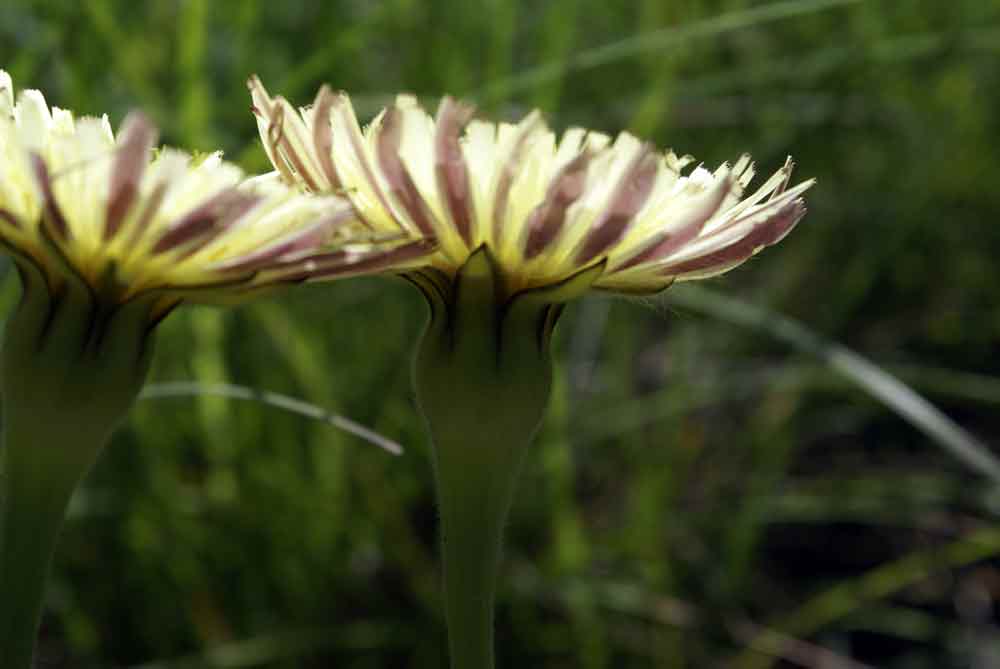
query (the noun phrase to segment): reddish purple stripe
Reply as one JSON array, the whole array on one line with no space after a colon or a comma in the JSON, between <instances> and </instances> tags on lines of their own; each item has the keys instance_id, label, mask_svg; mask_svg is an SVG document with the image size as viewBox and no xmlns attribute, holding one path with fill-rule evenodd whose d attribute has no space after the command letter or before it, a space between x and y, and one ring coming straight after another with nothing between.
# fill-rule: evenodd
<instances>
[{"instance_id":1,"label":"reddish purple stripe","mask_svg":"<svg viewBox=\"0 0 1000 669\"><path fill-rule=\"evenodd\" d=\"M773 199L785 192L790 182L794 168L794 164L789 156L786 160L786 162L782 169L786 170L783 179L771 194L770 199Z\"/></svg>"},{"instance_id":2,"label":"reddish purple stripe","mask_svg":"<svg viewBox=\"0 0 1000 669\"><path fill-rule=\"evenodd\" d=\"M0 209L0 219L1 219L13 227L17 229L21 229L22 227L20 223L14 215L14 214L9 211L5 209Z\"/></svg>"},{"instance_id":3,"label":"reddish purple stripe","mask_svg":"<svg viewBox=\"0 0 1000 669\"><path fill-rule=\"evenodd\" d=\"M280 148L283 131L283 110L272 102L269 107L265 107L263 115L268 121L266 141L268 145L273 164L287 184L295 184L295 178L291 171L290 167Z\"/></svg>"},{"instance_id":4,"label":"reddish purple stripe","mask_svg":"<svg viewBox=\"0 0 1000 669\"><path fill-rule=\"evenodd\" d=\"M648 262L667 257L697 237L706 223L714 217L730 191L734 182L731 175L726 175L723 179L719 179L710 191L702 195L699 202L690 207L671 232L660 233L654 241L614 270L621 271Z\"/></svg>"},{"instance_id":5,"label":"reddish purple stripe","mask_svg":"<svg viewBox=\"0 0 1000 669\"><path fill-rule=\"evenodd\" d=\"M69 229L65 218L55 198L52 186L51 177L44 159L38 153L32 153L31 158L34 169L44 200L44 218L49 224L60 239L65 240L69 235Z\"/></svg>"},{"instance_id":6,"label":"reddish purple stripe","mask_svg":"<svg viewBox=\"0 0 1000 669\"><path fill-rule=\"evenodd\" d=\"M318 93L313 108L313 139L314 147L320 166L332 189L341 189L341 183L336 172L332 157L332 131L330 115L334 100L334 96L329 87L323 84Z\"/></svg>"},{"instance_id":7,"label":"reddish purple stripe","mask_svg":"<svg viewBox=\"0 0 1000 669\"><path fill-rule=\"evenodd\" d=\"M434 232L427 206L416 187L399 154L402 137L402 112L396 107L391 107L385 112L377 139L377 153L380 166L394 196L407 212L413 222L422 233L428 236L433 236Z\"/></svg>"},{"instance_id":8,"label":"reddish purple stripe","mask_svg":"<svg viewBox=\"0 0 1000 669\"><path fill-rule=\"evenodd\" d=\"M132 227L129 239L129 244L134 245L139 241L152 222L158 211L167 191L168 185L166 182L158 182L144 204L143 209L136 222Z\"/></svg>"},{"instance_id":9,"label":"reddish purple stripe","mask_svg":"<svg viewBox=\"0 0 1000 669\"><path fill-rule=\"evenodd\" d=\"M672 276L701 271L715 267L723 267L740 263L752 256L756 249L776 243L796 225L806 212L804 202L799 198L787 204L768 220L728 246L695 258L665 266L658 272L664 276Z\"/></svg>"},{"instance_id":10,"label":"reddish purple stripe","mask_svg":"<svg viewBox=\"0 0 1000 669\"><path fill-rule=\"evenodd\" d=\"M147 118L140 113L132 113L126 118L112 169L104 232L105 241L114 237L119 230L127 214L132 207L138 194L142 178L149 161L150 153L157 137L157 130Z\"/></svg>"},{"instance_id":11,"label":"reddish purple stripe","mask_svg":"<svg viewBox=\"0 0 1000 669\"><path fill-rule=\"evenodd\" d=\"M221 271L248 270L259 270L292 254L303 252L320 246L325 240L329 239L331 233L339 227L353 218L349 210L322 220L275 243L243 256L232 259L215 267Z\"/></svg>"},{"instance_id":12,"label":"reddish purple stripe","mask_svg":"<svg viewBox=\"0 0 1000 669\"><path fill-rule=\"evenodd\" d=\"M493 219L493 237L494 243L499 244L502 237L504 221L508 204L510 191L517 173L521 166L525 151L529 144L529 139L539 124L539 117L535 117L524 125L507 160L502 167L500 178L497 185L494 202Z\"/></svg>"},{"instance_id":13,"label":"reddish purple stripe","mask_svg":"<svg viewBox=\"0 0 1000 669\"><path fill-rule=\"evenodd\" d=\"M771 196L763 203L758 205L754 205L734 214L730 212L729 215L734 217L712 230L710 234L714 235L718 235L730 229L735 226L745 222L751 218L760 217L772 211L776 212L781 210L791 201L796 198L784 192L778 197Z\"/></svg>"},{"instance_id":14,"label":"reddish purple stripe","mask_svg":"<svg viewBox=\"0 0 1000 669\"><path fill-rule=\"evenodd\" d=\"M434 252L436 248L435 244L422 240L417 240L387 251L377 251L365 254L352 260L346 260L352 256L343 250L325 254L320 254L305 260L293 262L293 266L302 267L308 264L313 266L281 278L291 280L303 280L329 278L346 275L375 273L413 259L422 257Z\"/></svg>"},{"instance_id":15,"label":"reddish purple stripe","mask_svg":"<svg viewBox=\"0 0 1000 669\"><path fill-rule=\"evenodd\" d=\"M292 167L311 192L320 192L321 188L314 178L310 171L306 166L306 159L300 155L288 139L288 130L285 126L286 104L279 96L272 105L272 117L278 126L278 131L273 144L276 150L274 155L283 157ZM305 144L305 137L300 137L300 142Z\"/></svg>"},{"instance_id":16,"label":"reddish purple stripe","mask_svg":"<svg viewBox=\"0 0 1000 669\"><path fill-rule=\"evenodd\" d=\"M657 173L658 157L651 145L644 144L626 170L611 197L610 204L588 233L583 245L575 259L578 264L585 264L606 250L620 240L630 223L645 203L651 193Z\"/></svg>"},{"instance_id":17,"label":"reddish purple stripe","mask_svg":"<svg viewBox=\"0 0 1000 669\"><path fill-rule=\"evenodd\" d=\"M234 188L228 188L218 193L188 213L166 231L153 248L153 253L161 253L172 250L195 240L197 241L185 256L203 246L225 230L255 206L260 201L259 197L238 191Z\"/></svg>"},{"instance_id":18,"label":"reddish purple stripe","mask_svg":"<svg viewBox=\"0 0 1000 669\"><path fill-rule=\"evenodd\" d=\"M581 197L585 190L587 169L594 154L585 149L561 169L551 182L544 201L533 210L526 225L528 231L525 246L525 257L529 260L535 257L551 244L564 226L568 208Z\"/></svg>"},{"instance_id":19,"label":"reddish purple stripe","mask_svg":"<svg viewBox=\"0 0 1000 669\"><path fill-rule=\"evenodd\" d=\"M473 107L457 103L451 97L446 97L441 101L436 121L436 134L435 141L437 186L442 199L446 202L454 224L466 245L471 244L472 228L472 221L474 217L473 204L470 192L468 170L459 140L460 134L475 112Z\"/></svg>"},{"instance_id":20,"label":"reddish purple stripe","mask_svg":"<svg viewBox=\"0 0 1000 669\"><path fill-rule=\"evenodd\" d=\"M342 116L342 121L347 133L351 147L367 181L384 209L387 215L392 216L392 209L380 187L361 143L362 138L356 130L356 120L352 114L348 112L343 100L337 100L336 109Z\"/></svg>"}]
</instances>

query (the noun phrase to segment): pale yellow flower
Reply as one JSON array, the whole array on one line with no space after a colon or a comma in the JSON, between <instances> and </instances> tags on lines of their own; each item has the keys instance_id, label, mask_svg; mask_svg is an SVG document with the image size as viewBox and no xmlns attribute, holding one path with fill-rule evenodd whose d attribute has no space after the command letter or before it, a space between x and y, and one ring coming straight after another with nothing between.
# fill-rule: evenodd
<instances>
[{"instance_id":1,"label":"pale yellow flower","mask_svg":"<svg viewBox=\"0 0 1000 669\"><path fill-rule=\"evenodd\" d=\"M123 303L141 295L162 295L160 312L182 300L207 301L227 300L274 284L327 275L361 272L387 257L398 257L399 241L374 243L372 231L359 223L349 202L336 196L312 197L282 183L276 176L245 179L243 172L216 153L197 158L173 149L154 150L158 132L141 113L128 116L116 138L106 117L76 119L71 112L47 105L40 91L25 90L15 98L10 75L0 70L0 241L20 262L33 262L54 292L69 273L81 279L102 303Z\"/></svg>"},{"instance_id":2,"label":"pale yellow flower","mask_svg":"<svg viewBox=\"0 0 1000 669\"><path fill-rule=\"evenodd\" d=\"M780 241L807 211L801 196L813 183L812 179L791 187L791 160L755 190L748 190L755 171L748 155L711 172L700 165L687 172L694 159L660 152L626 132L612 137L574 127L559 137L547 127L537 110L515 124L473 120L473 109L446 97L432 118L412 96L401 96L362 130L347 95L322 88L312 106L296 111L283 97L272 98L255 77L250 86L261 135L271 161L287 182L300 184L313 193L344 193L371 228L386 233L397 232L436 240L438 248L422 262L452 278L475 251L486 248L496 265L507 295L559 284L589 268L589 287L620 292L656 292L675 282L709 277L734 268L765 247Z\"/></svg>"},{"instance_id":3,"label":"pale yellow flower","mask_svg":"<svg viewBox=\"0 0 1000 669\"><path fill-rule=\"evenodd\" d=\"M552 381L551 337L565 302L591 289L636 293L658 292L675 281L704 278L725 272L783 238L806 213L801 195L813 182L791 186L791 161L752 192L747 190L755 172L748 156L712 172L670 152L663 154L626 132L615 137L575 128L557 137L534 111L515 125L474 120L472 108L445 97L432 118L411 96L401 96L362 130L348 97L322 87L312 107L297 110L281 97L272 98L255 77L249 83L264 148L283 179L315 194L342 193L374 232L435 240L437 248L396 267L424 293L431 314L416 350L413 369L415 395L431 436L442 532L444 598L452 667L493 667L493 604L503 529L525 454L544 416Z\"/></svg>"}]
</instances>

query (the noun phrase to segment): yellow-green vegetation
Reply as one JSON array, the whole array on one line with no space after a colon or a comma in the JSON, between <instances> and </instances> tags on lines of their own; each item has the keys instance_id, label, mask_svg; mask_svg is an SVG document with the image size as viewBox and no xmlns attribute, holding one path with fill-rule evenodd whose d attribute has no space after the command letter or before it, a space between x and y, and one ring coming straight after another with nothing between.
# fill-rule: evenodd
<instances>
[{"instance_id":1,"label":"yellow-green vegetation","mask_svg":"<svg viewBox=\"0 0 1000 669\"><path fill-rule=\"evenodd\" d=\"M566 308L554 338L555 375L548 417L528 454L507 525L496 616L497 667L819 667L949 668L997 664L1000 486L987 444L1000 442L1000 268L1000 159L1000 5L980 0L794 0L613 3L602 0L435 2L88 0L69 4L9 0L0 5L0 65L19 87L42 89L50 103L84 114L108 113L116 129L131 108L141 108L161 130L160 141L200 153L219 149L249 173L268 170L244 82L252 72L294 103L308 103L322 84L348 91L362 121L406 91L432 110L444 94L473 102L492 119L515 120L539 106L552 128L625 129L714 166L750 151L764 176L794 154L797 174L819 180L808 194L809 214L787 241L724 277L645 299L588 297ZM309 286L228 311L192 306L160 325L148 390L73 499L56 556L38 648L45 667L442 667L446 656L429 445L411 390L409 360L427 314L419 294L388 277ZM290 395L371 426L406 449L398 458L334 426L234 394L207 392L222 382ZM13 312L18 280L4 259L0 319ZM156 383L206 383L204 394L156 393Z\"/></svg>"}]
</instances>

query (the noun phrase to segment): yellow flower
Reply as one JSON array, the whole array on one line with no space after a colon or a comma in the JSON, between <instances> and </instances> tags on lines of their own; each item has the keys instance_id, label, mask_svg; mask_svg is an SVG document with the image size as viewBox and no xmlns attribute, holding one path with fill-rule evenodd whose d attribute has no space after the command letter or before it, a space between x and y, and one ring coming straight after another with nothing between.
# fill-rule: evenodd
<instances>
[{"instance_id":1,"label":"yellow flower","mask_svg":"<svg viewBox=\"0 0 1000 669\"><path fill-rule=\"evenodd\" d=\"M47 105L40 91L25 90L15 99L10 75L0 70L0 243L20 261L31 261L55 291L69 274L81 279L104 304L124 303L142 295L161 295L160 311L183 300L210 301L224 300L274 284L325 275L356 273L400 254L398 241L372 241L372 232L358 222L348 201L332 195L318 198L307 196L269 176L246 179L240 170L216 153L197 158L170 148L154 150L158 132L142 114L130 114L115 138L107 118L75 118L71 112Z\"/></svg>"},{"instance_id":2,"label":"yellow flower","mask_svg":"<svg viewBox=\"0 0 1000 669\"><path fill-rule=\"evenodd\" d=\"M806 213L801 195L813 181L790 186L791 161L752 192L747 191L754 172L749 156L711 172L699 166L685 173L693 159L664 153L624 132L616 137L574 128L557 138L534 111L515 125L472 120L472 108L445 97L433 118L411 96L401 96L362 131L347 96L322 87L313 106L296 111L285 99L270 97L257 78L248 82L266 151L283 179L316 194L340 193L351 200L360 218L380 234L402 234L435 240L438 248L395 268L421 289L431 310L428 325L416 349L413 370L415 395L430 432L441 520L445 606L452 667L493 667L493 599L504 525L523 460L542 419L552 384L551 336L565 302L591 288L640 294L662 290L673 282L708 277L729 270L785 236Z\"/></svg>"},{"instance_id":3,"label":"yellow flower","mask_svg":"<svg viewBox=\"0 0 1000 669\"><path fill-rule=\"evenodd\" d=\"M424 262L452 279L475 251L485 248L496 264L504 295L560 284L585 269L594 268L590 287L620 292L656 292L674 282L714 276L735 267L765 247L780 241L806 213L801 194L813 184L811 180L790 187L791 160L754 191L747 190L755 172L748 155L711 172L700 166L684 173L694 159L660 152L626 132L615 137L573 127L558 139L535 111L516 124L472 120L473 108L445 97L433 118L410 96L400 96L362 131L347 96L322 88L313 106L296 112L282 97L272 99L256 77L249 82L260 131L269 157L287 182L297 183L314 193L340 192L350 199L363 219L376 230L404 232L436 240L439 248Z\"/></svg>"},{"instance_id":4,"label":"yellow flower","mask_svg":"<svg viewBox=\"0 0 1000 669\"><path fill-rule=\"evenodd\" d=\"M39 91L25 91L15 98L11 76L0 70L0 245L12 255L22 284L22 298L7 319L0 354L0 401L3 413L0 464L0 654L5 669L30 668L49 561L69 497L139 393L149 368L157 323L183 301L228 302L288 282L376 271L428 253L428 241L377 230L359 220L349 201L335 195L312 196L282 182L277 174L248 179L217 153L197 158L173 149L154 150L158 132L141 113L128 116L116 138L106 117L76 119L69 111L49 107Z\"/></svg>"}]
</instances>

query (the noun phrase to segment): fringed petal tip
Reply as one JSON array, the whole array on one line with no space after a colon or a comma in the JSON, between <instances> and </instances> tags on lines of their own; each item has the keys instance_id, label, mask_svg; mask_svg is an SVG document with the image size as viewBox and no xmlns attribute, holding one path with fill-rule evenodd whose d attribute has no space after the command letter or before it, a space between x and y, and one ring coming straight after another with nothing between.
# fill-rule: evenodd
<instances>
[{"instance_id":1,"label":"fringed petal tip","mask_svg":"<svg viewBox=\"0 0 1000 669\"><path fill-rule=\"evenodd\" d=\"M668 264L661 268L662 275L676 281L687 281L707 278L721 274L738 266L767 247L776 244L786 237L808 211L802 198L795 198L782 203L772 212L768 213L757 221L750 223L745 234L718 245L707 245L705 249L691 257Z\"/></svg>"},{"instance_id":2,"label":"fringed petal tip","mask_svg":"<svg viewBox=\"0 0 1000 669\"><path fill-rule=\"evenodd\" d=\"M593 287L631 292L723 272L784 237L806 212L800 196L813 182L791 185L792 158L754 192L747 194L756 170L749 154L712 172L696 164L691 156L659 151L626 132L614 137L574 127L558 138L534 110L515 124L473 120L474 108L445 96L432 117L413 96L401 95L362 130L348 98L321 88L312 107L295 112L280 98L271 99L257 79L250 80L255 108L264 108L261 136L276 168L284 177L312 192L336 189L350 199L360 218L376 230L437 240L437 253L424 257L427 266L453 277L479 247L489 247L511 294L557 284L598 262L603 269ZM284 127L305 129L289 133Z\"/></svg>"},{"instance_id":3,"label":"fringed petal tip","mask_svg":"<svg viewBox=\"0 0 1000 669\"><path fill-rule=\"evenodd\" d=\"M48 107L41 93L26 91L15 97L10 76L0 70L0 143L6 187L0 190L0 243L42 268L50 285L58 285L72 271L105 300L124 302L145 294L165 294L172 300L218 301L225 291L242 294L285 280L289 266L302 273L306 268L303 258L350 248L381 249L350 203L338 195L310 196L267 175L246 179L241 170L215 154L197 158L170 148L155 150L159 133L150 119L137 111L127 115L116 137L105 118L75 120L71 112ZM272 148L287 159L285 165L294 175L311 174L326 179L332 167L319 161L296 164L296 156L306 156L305 142L311 141L303 121L280 99L271 100L257 78L250 78L255 107L264 115L284 114L285 121ZM320 105L330 106L329 90L320 92ZM312 139L329 143L329 133L319 132Z\"/></svg>"}]
</instances>

